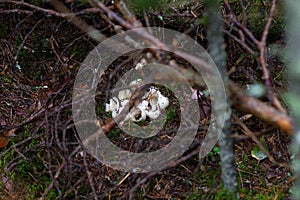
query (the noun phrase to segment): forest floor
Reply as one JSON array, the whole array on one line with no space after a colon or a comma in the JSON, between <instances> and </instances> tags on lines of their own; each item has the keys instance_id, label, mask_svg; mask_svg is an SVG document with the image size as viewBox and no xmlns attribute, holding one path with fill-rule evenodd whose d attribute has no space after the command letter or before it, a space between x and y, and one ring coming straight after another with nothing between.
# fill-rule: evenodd
<instances>
[{"instance_id":1,"label":"forest floor","mask_svg":"<svg viewBox=\"0 0 300 200\"><path fill-rule=\"evenodd\" d=\"M199 146L205 135L205 128L198 129L195 141L183 156L183 161L165 170L154 173L135 174L115 170L100 163L90 155L83 156L79 153L70 156L75 147L79 144L79 138L72 124L72 94L74 81L80 65L89 52L98 44L64 17L47 16L39 11L31 14L19 12L6 14L1 12L0 35L0 130L8 130L16 126L16 135L5 148L0 150L0 169L2 176L0 182L0 199L36 199L42 196L46 199L89 199L96 194L102 199L110 199L127 198L131 195L133 199L227 199L221 183L221 164L219 156L220 151L218 145L203 159L199 160L198 154ZM232 119L232 132L236 140L235 149L236 163L241 199L289 199L293 176L288 166L291 161L289 152L290 136L273 125L267 123L256 117L233 110L233 114L238 117ZM260 82L261 72L255 59L249 55L233 41L226 38L227 63L230 79L245 89L251 84ZM159 144L154 149L161 148L175 136L167 130L176 130L180 122L180 111L175 99L167 111L167 122L156 138L149 140L137 140L131 138L116 127L106 134L114 143L127 150L149 149L152 144ZM108 100L104 93L109 79L114 82L127 70L134 66L139 57L134 60L120 59L105 72L103 82L98 86L99 94L96 98L99 103L96 109L99 118L104 121L108 120L109 114L105 113L104 104ZM267 60L274 85L274 92L283 100L283 92L289 87L285 72L285 66L280 56L270 56ZM150 24L185 32L194 21L192 17L186 17L182 23L176 23L176 15L172 21L166 15L163 22L155 13L149 17ZM237 120L241 120L251 131L257 135L277 164L269 158L259 159L255 158L257 145ZM108 36L115 34L95 13L81 16L88 24L93 25L102 33ZM201 24L196 26L187 34L206 47L205 33ZM269 37L270 43L278 43L282 41L282 35L274 33ZM175 97L165 89L165 94L170 98ZM209 120L203 120L203 127L207 127ZM17 5L11 5L4 8L12 10ZM72 12L83 9L77 5ZM109 76L112 71L116 73L114 78ZM202 7L191 8L200 12Z\"/></svg>"}]
</instances>

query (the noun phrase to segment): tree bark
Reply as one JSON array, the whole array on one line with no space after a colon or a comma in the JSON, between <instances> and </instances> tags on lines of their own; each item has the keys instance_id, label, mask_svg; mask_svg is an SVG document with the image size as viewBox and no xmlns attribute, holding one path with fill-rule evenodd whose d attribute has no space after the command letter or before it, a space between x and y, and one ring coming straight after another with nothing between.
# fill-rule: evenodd
<instances>
[{"instance_id":1,"label":"tree bark","mask_svg":"<svg viewBox=\"0 0 300 200\"><path fill-rule=\"evenodd\" d=\"M234 143L233 139L229 137L231 133L231 107L229 101L229 93L228 78L226 68L226 58L225 45L223 35L223 25L221 16L219 10L219 5L218 1L205 0L205 7L207 15L208 22L207 27L207 35L209 47L209 52L220 72L223 78L224 83L225 87L226 99L224 99L226 106L225 123L221 134L219 139L220 151L220 157L222 164L222 179L224 186L232 195L232 199L238 199L239 197L238 192L237 173L235 165L234 147Z\"/></svg>"},{"instance_id":2,"label":"tree bark","mask_svg":"<svg viewBox=\"0 0 300 200\"><path fill-rule=\"evenodd\" d=\"M291 146L291 150L294 156L294 172L297 177L294 184L293 192L292 193L293 199L300 199L300 137L300 47L300 37L299 33L300 29L300 2L292 0L286 0L285 3L286 3L288 22L287 36L288 40L287 62L290 84L291 88L287 95L290 106L291 114L293 118L294 128L294 138Z\"/></svg>"}]
</instances>

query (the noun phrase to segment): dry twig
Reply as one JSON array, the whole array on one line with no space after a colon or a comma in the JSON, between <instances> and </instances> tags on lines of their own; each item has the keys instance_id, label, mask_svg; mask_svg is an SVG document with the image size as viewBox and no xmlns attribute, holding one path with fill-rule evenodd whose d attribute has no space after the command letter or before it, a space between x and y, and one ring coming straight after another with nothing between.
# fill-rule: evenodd
<instances>
[{"instance_id":1,"label":"dry twig","mask_svg":"<svg viewBox=\"0 0 300 200\"><path fill-rule=\"evenodd\" d=\"M255 116L265 120L265 121L270 122L278 126L279 127L284 131L289 134L293 134L293 128L292 121L290 117L284 113L280 112L272 107L255 98L244 93L241 89L237 87L234 83L230 82L230 94L231 104L237 109L243 112L250 113L251 113Z\"/></svg>"},{"instance_id":2,"label":"dry twig","mask_svg":"<svg viewBox=\"0 0 300 200\"><path fill-rule=\"evenodd\" d=\"M267 95L269 100L275 108L279 111L283 113L286 113L286 111L283 107L278 99L274 93L273 89L273 85L270 74L269 70L267 69L266 54L266 42L269 31L274 15L275 10L276 2L275 0L272 0L271 3L270 13L268 17L260 40L258 40L250 30L246 27L245 23L242 23L238 21L232 10L228 1L229 0L224 0L224 3L229 13L228 15L230 20L233 24L239 28L239 29L236 30L240 33L240 36L243 36L244 34L255 44L259 51L259 56L258 54L257 60L262 70L262 75L263 73L262 80L263 80L267 90ZM243 38L244 37L238 38L232 34L228 31L224 32L231 37L236 41L246 50L252 54L254 53L244 41Z\"/></svg>"}]
</instances>

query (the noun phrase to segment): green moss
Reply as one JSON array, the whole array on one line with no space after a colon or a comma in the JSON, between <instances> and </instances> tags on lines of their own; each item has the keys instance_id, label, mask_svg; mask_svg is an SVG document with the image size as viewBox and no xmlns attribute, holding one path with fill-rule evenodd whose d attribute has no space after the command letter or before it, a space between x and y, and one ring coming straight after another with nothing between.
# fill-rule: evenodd
<instances>
[{"instance_id":1,"label":"green moss","mask_svg":"<svg viewBox=\"0 0 300 200\"><path fill-rule=\"evenodd\" d=\"M259 41L261 37L265 26L266 20L268 17L270 12L270 8L271 6L270 1L262 0L245 0L247 1L243 1L243 4L247 18L247 27L255 36ZM284 14L284 9L282 5L278 4L277 4L274 17L269 31L269 35L268 40L273 41L277 40L282 37L284 30L286 22L286 18ZM243 17L243 10L240 4L236 1L232 1L231 5L234 12L237 17L240 21Z\"/></svg>"},{"instance_id":2,"label":"green moss","mask_svg":"<svg viewBox=\"0 0 300 200\"><path fill-rule=\"evenodd\" d=\"M11 86L14 82L12 78L13 77L11 77L8 75L2 75L1 78L4 82L10 84Z\"/></svg>"},{"instance_id":3,"label":"green moss","mask_svg":"<svg viewBox=\"0 0 300 200\"><path fill-rule=\"evenodd\" d=\"M167 121L175 118L176 117L176 113L174 109L175 108L169 107L167 109Z\"/></svg>"}]
</instances>

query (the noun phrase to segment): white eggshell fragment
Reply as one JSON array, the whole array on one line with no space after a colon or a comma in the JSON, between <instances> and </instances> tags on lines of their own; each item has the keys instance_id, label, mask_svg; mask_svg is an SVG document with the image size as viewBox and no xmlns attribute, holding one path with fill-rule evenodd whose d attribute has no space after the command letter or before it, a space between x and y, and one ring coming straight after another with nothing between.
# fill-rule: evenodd
<instances>
[{"instance_id":1,"label":"white eggshell fragment","mask_svg":"<svg viewBox=\"0 0 300 200\"><path fill-rule=\"evenodd\" d=\"M146 119L146 115L145 110L143 110L137 107L138 108L133 108L130 113L130 117L132 121L137 122L139 122Z\"/></svg>"},{"instance_id":2,"label":"white eggshell fragment","mask_svg":"<svg viewBox=\"0 0 300 200\"><path fill-rule=\"evenodd\" d=\"M106 103L105 107L105 111L108 112L110 111L110 104L108 103Z\"/></svg>"},{"instance_id":3,"label":"white eggshell fragment","mask_svg":"<svg viewBox=\"0 0 300 200\"><path fill-rule=\"evenodd\" d=\"M125 99L119 103L121 103L122 111L124 107L129 103L129 99ZM121 111L120 110L120 112L121 112Z\"/></svg>"},{"instance_id":4,"label":"white eggshell fragment","mask_svg":"<svg viewBox=\"0 0 300 200\"><path fill-rule=\"evenodd\" d=\"M135 79L137 80L132 80L134 81L130 82L129 86L130 85L132 86L137 85L142 83L142 79Z\"/></svg>"},{"instance_id":5,"label":"white eggshell fragment","mask_svg":"<svg viewBox=\"0 0 300 200\"><path fill-rule=\"evenodd\" d=\"M165 109L169 106L169 102L168 98L163 96L164 95L160 95L158 99L158 105L161 110Z\"/></svg>"},{"instance_id":6,"label":"white eggshell fragment","mask_svg":"<svg viewBox=\"0 0 300 200\"><path fill-rule=\"evenodd\" d=\"M108 104L106 104L106 112L113 111L118 111L119 109L120 104L118 99L116 97L112 97L114 98L110 99L110 103Z\"/></svg>"},{"instance_id":7,"label":"white eggshell fragment","mask_svg":"<svg viewBox=\"0 0 300 200\"><path fill-rule=\"evenodd\" d=\"M153 120L158 118L159 117L161 113L159 109L154 110L156 109L150 109L152 110L147 110L145 111L147 116L151 119Z\"/></svg>"},{"instance_id":8,"label":"white eggshell fragment","mask_svg":"<svg viewBox=\"0 0 300 200\"><path fill-rule=\"evenodd\" d=\"M123 90L119 91L118 96L118 97L121 101L126 99L130 99L131 95L131 91L128 89Z\"/></svg>"},{"instance_id":9,"label":"white eggshell fragment","mask_svg":"<svg viewBox=\"0 0 300 200\"><path fill-rule=\"evenodd\" d=\"M144 68L143 67L147 64L147 60L143 58L142 58L139 63L137 63L135 68L136 70L140 70Z\"/></svg>"},{"instance_id":10,"label":"white eggshell fragment","mask_svg":"<svg viewBox=\"0 0 300 200\"><path fill-rule=\"evenodd\" d=\"M151 103L151 107L157 107L158 105L158 96L154 95L153 94L149 100L150 105Z\"/></svg>"},{"instance_id":11,"label":"white eggshell fragment","mask_svg":"<svg viewBox=\"0 0 300 200\"><path fill-rule=\"evenodd\" d=\"M122 100L124 101L120 101L120 108L119 106L118 114L120 114L124 109L129 102L129 100L127 99ZM127 114L123 120L124 121L128 121L130 117L130 114L128 112L128 110L127 110ZM130 107L128 105L128 108L127 109Z\"/></svg>"},{"instance_id":12,"label":"white eggshell fragment","mask_svg":"<svg viewBox=\"0 0 300 200\"><path fill-rule=\"evenodd\" d=\"M151 87L149 91L146 96L147 96L147 98L150 104L153 105L157 105L159 94L158 96L159 91L152 87Z\"/></svg>"},{"instance_id":13,"label":"white eggshell fragment","mask_svg":"<svg viewBox=\"0 0 300 200\"><path fill-rule=\"evenodd\" d=\"M148 92L144 95L141 103L137 106L131 109L131 110L126 116L122 122L130 120L135 122L139 122L146 119L148 115L148 117L153 120L158 118L160 115L162 110L166 109L169 105L169 99L163 95L161 93L157 87L151 86ZM112 117L114 118L120 114L129 102L132 92L130 89L120 90L117 97L111 98L109 103L106 103L106 112L112 111ZM131 86L135 86L142 83L142 79L137 79L132 81L129 85Z\"/></svg>"},{"instance_id":14,"label":"white eggshell fragment","mask_svg":"<svg viewBox=\"0 0 300 200\"><path fill-rule=\"evenodd\" d=\"M144 100L138 105L138 109L139 108L142 110L146 110L148 108L149 102L145 100Z\"/></svg>"},{"instance_id":15,"label":"white eggshell fragment","mask_svg":"<svg viewBox=\"0 0 300 200\"><path fill-rule=\"evenodd\" d=\"M118 116L119 112L117 110L113 110L115 111L112 111L112 117L115 118Z\"/></svg>"}]
</instances>

